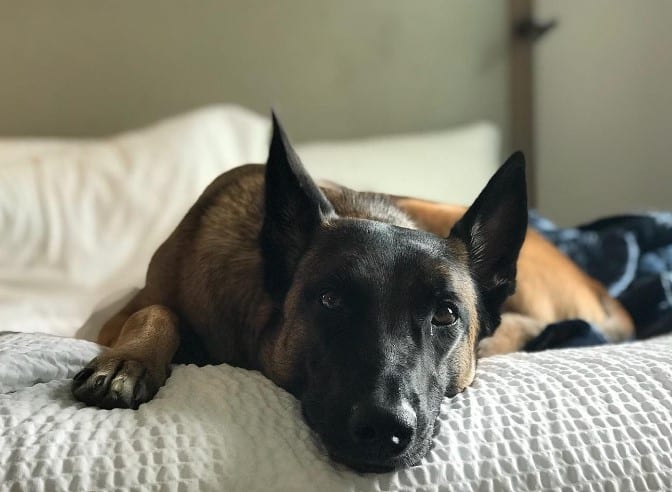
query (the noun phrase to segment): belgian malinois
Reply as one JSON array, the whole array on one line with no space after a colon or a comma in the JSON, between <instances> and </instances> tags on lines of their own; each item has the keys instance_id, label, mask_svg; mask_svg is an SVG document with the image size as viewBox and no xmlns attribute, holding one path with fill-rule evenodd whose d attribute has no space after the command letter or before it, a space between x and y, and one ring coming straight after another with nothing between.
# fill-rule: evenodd
<instances>
[{"instance_id":1,"label":"belgian malinois","mask_svg":"<svg viewBox=\"0 0 672 492\"><path fill-rule=\"evenodd\" d=\"M334 459L359 470L378 471L415 464L427 453L442 398L463 391L474 378L477 357L519 350L549 322L578 317L594 322L613 341L630 336L633 322L618 302L549 243L527 227L526 183L523 154L513 154L492 178L469 209L419 200L360 192L331 184L319 187L307 173L275 116L267 165L246 165L224 173L210 185L151 259L144 289L102 328L98 341L111 347L75 376L72 391L80 401L103 408L135 408L151 399L167 379L171 362L226 363L259 371L300 399L307 424L317 433ZM452 183L446 183L447 197Z\"/></svg>"}]
</instances>

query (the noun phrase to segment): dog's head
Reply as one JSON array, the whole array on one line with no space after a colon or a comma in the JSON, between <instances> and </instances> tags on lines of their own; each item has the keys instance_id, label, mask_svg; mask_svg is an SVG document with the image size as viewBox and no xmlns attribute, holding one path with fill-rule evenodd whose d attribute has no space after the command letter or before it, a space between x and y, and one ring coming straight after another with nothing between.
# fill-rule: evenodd
<instances>
[{"instance_id":1,"label":"dog's head","mask_svg":"<svg viewBox=\"0 0 672 492\"><path fill-rule=\"evenodd\" d=\"M515 154L502 166L447 238L374 220L339 217L336 208L305 171L276 119L266 171L265 217L261 235L267 290L282 308L282 319L275 343L275 367L291 367L293 392L301 399L304 416L334 458L359 470L374 471L415 464L427 453L443 394L455 394L470 383L474 375L476 342L499 324L501 303L514 291L517 257L526 232L527 212L523 155Z\"/></svg>"}]
</instances>

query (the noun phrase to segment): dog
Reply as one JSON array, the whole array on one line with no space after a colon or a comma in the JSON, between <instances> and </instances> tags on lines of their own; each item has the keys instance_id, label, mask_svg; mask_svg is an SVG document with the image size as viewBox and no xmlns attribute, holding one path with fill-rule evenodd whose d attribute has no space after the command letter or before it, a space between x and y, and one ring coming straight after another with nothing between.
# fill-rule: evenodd
<instances>
[{"instance_id":1,"label":"dog","mask_svg":"<svg viewBox=\"0 0 672 492\"><path fill-rule=\"evenodd\" d=\"M633 322L618 302L528 225L524 155L515 152L496 173L469 209L410 198L358 192L330 183L319 187L305 170L275 114L267 165L247 165L225 172L211 183L150 261L144 288L100 330L99 342L110 347L74 377L72 391L79 401L102 408L135 408L151 399L166 380L173 362L232 365L257 370L301 400L302 413L333 459L359 471L376 472L417 464L428 451L442 398L462 392L474 379L477 357L520 350L550 322L579 317L596 324L614 342L631 336Z\"/></svg>"}]
</instances>

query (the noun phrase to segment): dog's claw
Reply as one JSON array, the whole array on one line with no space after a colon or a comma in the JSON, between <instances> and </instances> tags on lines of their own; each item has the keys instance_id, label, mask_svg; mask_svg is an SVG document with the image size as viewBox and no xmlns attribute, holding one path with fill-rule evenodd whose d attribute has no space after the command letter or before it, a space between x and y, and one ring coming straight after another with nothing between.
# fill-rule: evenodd
<instances>
[{"instance_id":1,"label":"dog's claw","mask_svg":"<svg viewBox=\"0 0 672 492\"><path fill-rule=\"evenodd\" d=\"M72 392L77 399L85 403L107 409L118 408L130 408L135 409L152 398L165 379L155 377L142 362L133 360L125 360L113 357L100 357L91 361L88 366L79 372L73 377Z\"/></svg>"},{"instance_id":2,"label":"dog's claw","mask_svg":"<svg viewBox=\"0 0 672 492\"><path fill-rule=\"evenodd\" d=\"M90 376L92 374L93 370L92 368L86 367L80 371L73 377L73 381L76 383L80 382L84 380Z\"/></svg>"}]
</instances>

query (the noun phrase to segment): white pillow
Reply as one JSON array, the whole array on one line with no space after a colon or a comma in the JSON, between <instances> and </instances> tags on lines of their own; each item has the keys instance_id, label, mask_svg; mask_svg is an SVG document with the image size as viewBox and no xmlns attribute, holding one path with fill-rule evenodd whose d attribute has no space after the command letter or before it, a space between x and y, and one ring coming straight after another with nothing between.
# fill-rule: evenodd
<instances>
[{"instance_id":1,"label":"white pillow","mask_svg":"<svg viewBox=\"0 0 672 492\"><path fill-rule=\"evenodd\" d=\"M129 297L131 290L142 286L150 257L177 224L202 191L220 173L247 162L264 162L267 156L269 119L235 106L215 106L164 121L148 128L98 140L0 139L0 330L37 331L92 339L106 313L98 313L102 308L117 309L121 299ZM299 145L298 150L312 172L319 176L356 188L468 203L498 165L497 132L487 123L465 128L422 135L400 136L358 141ZM97 314L82 328L85 321L93 314Z\"/></svg>"},{"instance_id":2,"label":"white pillow","mask_svg":"<svg viewBox=\"0 0 672 492\"><path fill-rule=\"evenodd\" d=\"M0 236L0 285L25 282L27 271L40 287L63 289L64 280L79 287L92 287L118 276L123 263L147 263L151 254L177 223L202 190L221 172L245 162L262 162L266 159L268 125L266 119L235 106L203 110L163 122L149 128L99 140L0 140L0 210L4 219ZM141 272L135 272L130 285L136 284Z\"/></svg>"},{"instance_id":3,"label":"white pillow","mask_svg":"<svg viewBox=\"0 0 672 492\"><path fill-rule=\"evenodd\" d=\"M174 228L205 187L223 171L247 162L264 162L267 156L269 120L239 107L222 106L209 108L164 121L148 128L100 140L10 139L0 140L0 330L40 331L54 334L95 338L99 324L92 330L77 330L94 311L110 303L118 305L119 298L128 297L129 289L142 285L150 256Z\"/></svg>"}]
</instances>

